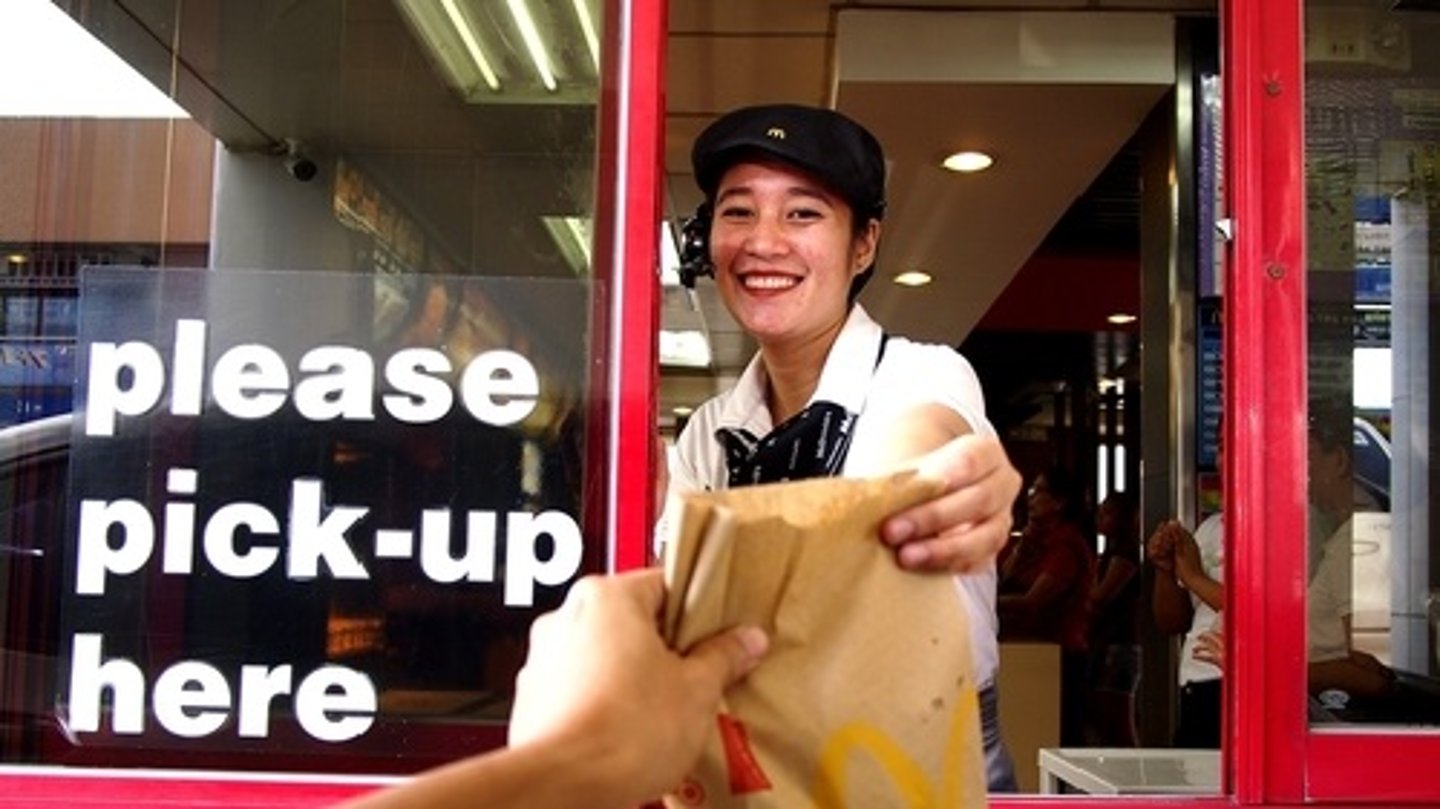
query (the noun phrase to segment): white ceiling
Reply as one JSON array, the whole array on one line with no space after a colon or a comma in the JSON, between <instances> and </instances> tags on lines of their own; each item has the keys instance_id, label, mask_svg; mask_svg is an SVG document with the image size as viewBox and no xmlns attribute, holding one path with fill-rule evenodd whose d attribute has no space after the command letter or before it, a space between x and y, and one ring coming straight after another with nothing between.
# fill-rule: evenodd
<instances>
[{"instance_id":1,"label":"white ceiling","mask_svg":"<svg viewBox=\"0 0 1440 809\"><path fill-rule=\"evenodd\" d=\"M679 220L700 200L689 170L689 147L695 136L720 113L748 103L795 102L834 106L872 129L887 149L888 206L877 276L861 299L874 316L909 336L958 346L1074 201L1106 167L1173 82L1173 17L1179 13L1213 14L1215 3L1202 0L1053 2L1018 0L909 2L899 11L887 3L814 0L672 0L667 90L666 153L668 215ZM697 296L667 291L661 317L668 328L704 328L711 336L716 365L710 375L666 370L662 377L661 418L677 405L692 404L728 382L754 351L701 280ZM997 156L997 166L980 175L952 175L936 165L949 150L973 146L985 148ZM895 272L923 268L936 278L928 287L907 290L888 281ZM1067 282L1083 288L1084 277Z\"/></svg>"}]
</instances>

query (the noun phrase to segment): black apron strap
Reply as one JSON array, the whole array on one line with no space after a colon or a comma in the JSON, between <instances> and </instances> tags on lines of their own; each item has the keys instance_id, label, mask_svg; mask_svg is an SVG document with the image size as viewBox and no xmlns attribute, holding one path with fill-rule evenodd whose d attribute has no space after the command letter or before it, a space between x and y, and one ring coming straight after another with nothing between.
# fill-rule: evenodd
<instances>
[{"instance_id":1,"label":"black apron strap","mask_svg":"<svg viewBox=\"0 0 1440 809\"><path fill-rule=\"evenodd\" d=\"M850 412L834 402L814 401L800 412L776 427L761 440L743 428L720 428L715 434L726 454L728 487L736 487L775 482L837 476L847 457L859 412ZM883 358L889 335L883 334L874 364L877 369Z\"/></svg>"}]
</instances>

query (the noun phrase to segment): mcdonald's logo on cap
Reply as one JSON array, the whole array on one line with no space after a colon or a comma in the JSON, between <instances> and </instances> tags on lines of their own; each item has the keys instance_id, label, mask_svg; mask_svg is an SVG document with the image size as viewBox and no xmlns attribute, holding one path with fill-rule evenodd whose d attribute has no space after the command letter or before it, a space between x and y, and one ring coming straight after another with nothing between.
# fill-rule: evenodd
<instances>
[{"instance_id":1,"label":"mcdonald's logo on cap","mask_svg":"<svg viewBox=\"0 0 1440 809\"><path fill-rule=\"evenodd\" d=\"M773 139L782 140L786 139L787 134L784 128L777 126L771 126L766 132L766 136Z\"/></svg>"}]
</instances>

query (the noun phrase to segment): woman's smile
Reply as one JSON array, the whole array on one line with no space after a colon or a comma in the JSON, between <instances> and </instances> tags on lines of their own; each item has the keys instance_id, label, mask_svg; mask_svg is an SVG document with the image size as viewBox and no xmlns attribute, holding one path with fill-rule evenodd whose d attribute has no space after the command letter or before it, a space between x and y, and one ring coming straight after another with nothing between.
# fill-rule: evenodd
<instances>
[{"instance_id":1,"label":"woman's smile","mask_svg":"<svg viewBox=\"0 0 1440 809\"><path fill-rule=\"evenodd\" d=\"M739 273L738 275L741 285L748 291L768 292L787 291L799 285L802 279L791 275L767 273Z\"/></svg>"}]
</instances>

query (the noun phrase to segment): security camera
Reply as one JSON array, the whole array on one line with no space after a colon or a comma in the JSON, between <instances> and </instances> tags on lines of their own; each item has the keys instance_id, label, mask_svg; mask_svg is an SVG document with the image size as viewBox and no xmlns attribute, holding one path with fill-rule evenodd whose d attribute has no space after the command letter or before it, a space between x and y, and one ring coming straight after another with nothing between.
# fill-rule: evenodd
<instances>
[{"instance_id":1,"label":"security camera","mask_svg":"<svg viewBox=\"0 0 1440 809\"><path fill-rule=\"evenodd\" d=\"M318 166L314 161L302 155L293 155L287 157L284 162L286 171L296 180L303 183L307 183L314 179L318 172Z\"/></svg>"},{"instance_id":2,"label":"security camera","mask_svg":"<svg viewBox=\"0 0 1440 809\"><path fill-rule=\"evenodd\" d=\"M283 162L286 172L297 181L307 183L314 179L318 173L318 164L304 153L301 145L296 140L287 140L287 145Z\"/></svg>"}]
</instances>

